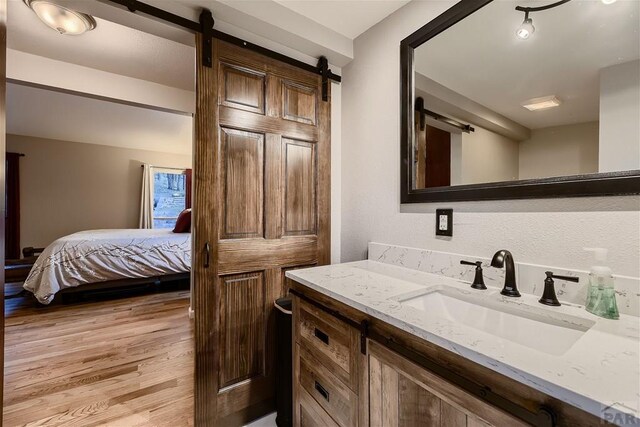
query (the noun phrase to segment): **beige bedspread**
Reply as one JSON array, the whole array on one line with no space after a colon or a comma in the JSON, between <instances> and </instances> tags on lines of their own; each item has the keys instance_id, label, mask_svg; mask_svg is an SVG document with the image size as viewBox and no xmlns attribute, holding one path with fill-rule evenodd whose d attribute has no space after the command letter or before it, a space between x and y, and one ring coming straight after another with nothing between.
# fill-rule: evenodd
<instances>
[{"instance_id":1,"label":"beige bedspread","mask_svg":"<svg viewBox=\"0 0 640 427\"><path fill-rule=\"evenodd\" d=\"M24 289L31 291L42 304L49 304L59 290L86 284L128 278L144 278L178 273L189 272L191 267L191 233L175 233L166 229L112 229L84 231L72 234L59 239L48 246L38 258L24 284Z\"/></svg>"}]
</instances>

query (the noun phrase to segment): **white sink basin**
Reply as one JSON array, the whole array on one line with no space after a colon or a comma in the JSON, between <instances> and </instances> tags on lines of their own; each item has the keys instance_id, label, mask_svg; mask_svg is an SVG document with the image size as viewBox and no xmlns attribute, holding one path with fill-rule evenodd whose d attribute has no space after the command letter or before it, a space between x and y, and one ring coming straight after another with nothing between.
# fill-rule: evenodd
<instances>
[{"instance_id":1,"label":"white sink basin","mask_svg":"<svg viewBox=\"0 0 640 427\"><path fill-rule=\"evenodd\" d=\"M469 292L451 288L438 287L420 295L398 299L403 305L412 307L438 317L479 330L503 339L553 355L561 355L567 352L580 337L596 323L590 320L564 314L557 315L509 301L504 301L499 297L480 297Z\"/></svg>"}]
</instances>

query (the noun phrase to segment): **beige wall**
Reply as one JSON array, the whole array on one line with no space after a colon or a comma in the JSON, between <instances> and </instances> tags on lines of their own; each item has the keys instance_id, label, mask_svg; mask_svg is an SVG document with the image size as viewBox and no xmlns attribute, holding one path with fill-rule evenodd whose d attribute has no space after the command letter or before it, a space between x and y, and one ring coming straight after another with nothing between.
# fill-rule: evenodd
<instances>
[{"instance_id":1,"label":"beige wall","mask_svg":"<svg viewBox=\"0 0 640 427\"><path fill-rule=\"evenodd\" d=\"M157 166L178 167L191 167L191 156L45 139L13 135L7 135L7 151L25 153L20 165L21 221L21 246L45 246L61 236L83 230L106 228L137 228L138 222L142 173L141 163L149 163Z\"/></svg>"},{"instance_id":2,"label":"beige wall","mask_svg":"<svg viewBox=\"0 0 640 427\"><path fill-rule=\"evenodd\" d=\"M640 127L637 122L640 117L640 59L606 68L600 71L600 132L599 139L600 143L599 166L599 172L611 172L640 169Z\"/></svg>"},{"instance_id":3,"label":"beige wall","mask_svg":"<svg viewBox=\"0 0 640 427\"><path fill-rule=\"evenodd\" d=\"M451 181L452 185L485 183L507 181L518 179L518 142L475 125L475 132L458 134L452 134L452 140L451 158L452 162L451 171Z\"/></svg>"},{"instance_id":4,"label":"beige wall","mask_svg":"<svg viewBox=\"0 0 640 427\"><path fill-rule=\"evenodd\" d=\"M598 121L578 124L558 126L532 130L531 138L520 143L520 165L519 169L520 179L554 177L598 172Z\"/></svg>"}]
</instances>

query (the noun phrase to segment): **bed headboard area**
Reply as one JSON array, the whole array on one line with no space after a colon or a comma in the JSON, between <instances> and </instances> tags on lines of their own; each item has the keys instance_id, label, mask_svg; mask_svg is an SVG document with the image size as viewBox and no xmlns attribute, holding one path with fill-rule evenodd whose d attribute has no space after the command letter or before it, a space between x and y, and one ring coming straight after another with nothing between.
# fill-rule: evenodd
<instances>
[{"instance_id":1,"label":"bed headboard area","mask_svg":"<svg viewBox=\"0 0 640 427\"><path fill-rule=\"evenodd\" d=\"M138 228L140 209L142 175L140 166L144 163L190 169L192 161L190 154L179 154L86 143L72 142L8 134L7 139L7 150L24 153L20 166L20 247L44 247L58 238L78 231L100 229Z\"/></svg>"}]
</instances>

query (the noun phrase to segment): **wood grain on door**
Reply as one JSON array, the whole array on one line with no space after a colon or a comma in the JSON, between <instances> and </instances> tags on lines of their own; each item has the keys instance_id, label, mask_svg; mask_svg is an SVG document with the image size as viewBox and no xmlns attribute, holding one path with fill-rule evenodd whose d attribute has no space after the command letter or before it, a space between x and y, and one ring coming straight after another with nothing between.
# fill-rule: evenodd
<instances>
[{"instance_id":1,"label":"wood grain on door","mask_svg":"<svg viewBox=\"0 0 640 427\"><path fill-rule=\"evenodd\" d=\"M194 301L196 321L196 374L195 403L196 425L240 425L274 409L275 324L273 301L286 293L283 270L329 263L330 191L330 103L322 101L320 76L219 40L213 40L213 69L197 66L196 153L194 172Z\"/></svg>"}]
</instances>

